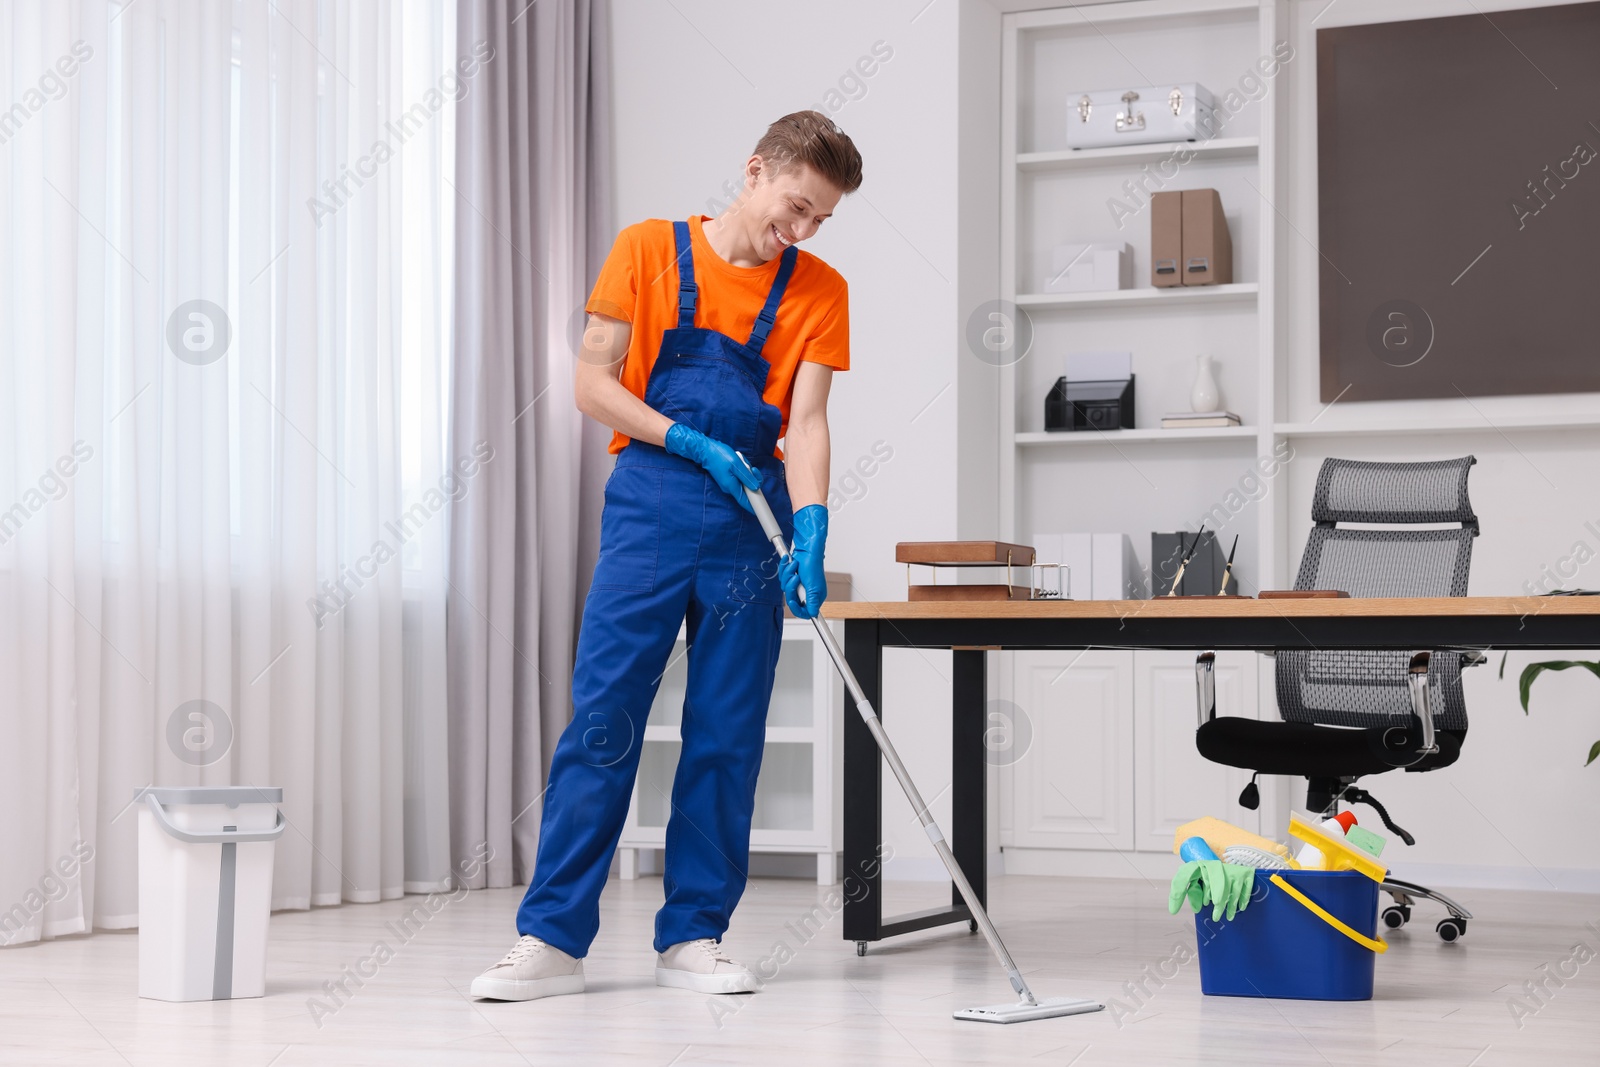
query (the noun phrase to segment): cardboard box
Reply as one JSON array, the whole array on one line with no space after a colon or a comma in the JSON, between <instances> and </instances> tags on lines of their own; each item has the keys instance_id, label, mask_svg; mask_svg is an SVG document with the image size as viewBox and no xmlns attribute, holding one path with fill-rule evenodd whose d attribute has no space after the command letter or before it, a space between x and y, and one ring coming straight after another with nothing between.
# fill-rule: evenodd
<instances>
[{"instance_id":1,"label":"cardboard box","mask_svg":"<svg viewBox=\"0 0 1600 1067\"><path fill-rule=\"evenodd\" d=\"M1232 283L1233 279L1233 259L1231 237L1217 190L1209 189L1183 190L1181 207L1182 225L1182 286L1198 286Z\"/></svg>"},{"instance_id":2,"label":"cardboard box","mask_svg":"<svg viewBox=\"0 0 1600 1067\"><path fill-rule=\"evenodd\" d=\"M1181 268L1183 254L1182 191L1154 192L1151 198L1151 256L1152 284L1157 287L1177 287L1183 284Z\"/></svg>"},{"instance_id":3,"label":"cardboard box","mask_svg":"<svg viewBox=\"0 0 1600 1067\"><path fill-rule=\"evenodd\" d=\"M1200 286L1231 283L1233 279L1233 246L1219 195L1214 188L1153 193L1151 199L1151 254L1152 284L1157 287Z\"/></svg>"}]
</instances>

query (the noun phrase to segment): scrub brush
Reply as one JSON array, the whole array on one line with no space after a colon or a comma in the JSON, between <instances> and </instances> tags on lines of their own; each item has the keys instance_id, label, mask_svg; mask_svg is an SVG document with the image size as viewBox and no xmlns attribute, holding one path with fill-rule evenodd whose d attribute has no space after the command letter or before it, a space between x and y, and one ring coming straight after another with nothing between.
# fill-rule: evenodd
<instances>
[{"instance_id":1,"label":"scrub brush","mask_svg":"<svg viewBox=\"0 0 1600 1067\"><path fill-rule=\"evenodd\" d=\"M1224 850L1223 859L1227 862L1262 869L1277 870L1290 869L1299 865L1276 854L1248 845L1231 845Z\"/></svg>"}]
</instances>

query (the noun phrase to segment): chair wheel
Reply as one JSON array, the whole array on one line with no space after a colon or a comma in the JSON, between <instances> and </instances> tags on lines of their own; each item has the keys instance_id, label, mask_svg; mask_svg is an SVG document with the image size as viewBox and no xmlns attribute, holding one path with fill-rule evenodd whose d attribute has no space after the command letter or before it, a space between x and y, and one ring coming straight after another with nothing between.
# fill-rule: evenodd
<instances>
[{"instance_id":1,"label":"chair wheel","mask_svg":"<svg viewBox=\"0 0 1600 1067\"><path fill-rule=\"evenodd\" d=\"M864 957L867 953L868 942L864 941L856 941L856 954L860 957Z\"/></svg>"},{"instance_id":2,"label":"chair wheel","mask_svg":"<svg viewBox=\"0 0 1600 1067\"><path fill-rule=\"evenodd\" d=\"M1440 921L1436 927L1437 932L1441 939L1447 943L1454 942L1465 933L1465 922L1454 918L1447 918Z\"/></svg>"},{"instance_id":3,"label":"chair wheel","mask_svg":"<svg viewBox=\"0 0 1600 1067\"><path fill-rule=\"evenodd\" d=\"M1381 916L1385 926L1392 930L1402 928L1410 919L1410 908L1394 905L1384 909Z\"/></svg>"},{"instance_id":4,"label":"chair wheel","mask_svg":"<svg viewBox=\"0 0 1600 1067\"><path fill-rule=\"evenodd\" d=\"M975 919L968 920L969 933L976 933L978 930L978 925Z\"/></svg>"}]
</instances>

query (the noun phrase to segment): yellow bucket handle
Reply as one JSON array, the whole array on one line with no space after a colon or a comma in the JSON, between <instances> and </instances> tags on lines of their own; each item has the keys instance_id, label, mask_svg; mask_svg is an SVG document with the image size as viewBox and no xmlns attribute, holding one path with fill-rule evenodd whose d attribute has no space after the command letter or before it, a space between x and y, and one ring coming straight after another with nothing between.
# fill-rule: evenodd
<instances>
[{"instance_id":1,"label":"yellow bucket handle","mask_svg":"<svg viewBox=\"0 0 1600 1067\"><path fill-rule=\"evenodd\" d=\"M1363 947L1380 954L1385 953L1389 947L1384 940L1366 937L1338 919L1286 881L1277 873L1270 875L1270 881L1283 890L1291 897L1334 928Z\"/></svg>"}]
</instances>

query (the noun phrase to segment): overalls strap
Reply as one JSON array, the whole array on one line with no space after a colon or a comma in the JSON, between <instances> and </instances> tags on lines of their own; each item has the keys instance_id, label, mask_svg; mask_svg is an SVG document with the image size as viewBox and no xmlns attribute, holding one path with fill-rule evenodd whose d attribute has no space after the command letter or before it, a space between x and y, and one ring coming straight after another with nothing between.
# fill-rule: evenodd
<instances>
[{"instance_id":1,"label":"overalls strap","mask_svg":"<svg viewBox=\"0 0 1600 1067\"><path fill-rule=\"evenodd\" d=\"M697 294L697 287L695 283L691 240L689 226L686 221L674 221L674 229L679 278L678 309L678 329L693 329Z\"/></svg>"},{"instance_id":2,"label":"overalls strap","mask_svg":"<svg viewBox=\"0 0 1600 1067\"><path fill-rule=\"evenodd\" d=\"M746 347L754 354L759 355L774 324L779 306L794 268L798 251L796 247L791 245L781 255L780 266L764 307L758 315Z\"/></svg>"}]
</instances>

